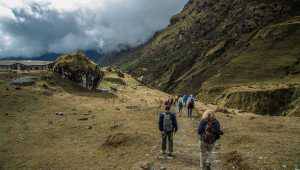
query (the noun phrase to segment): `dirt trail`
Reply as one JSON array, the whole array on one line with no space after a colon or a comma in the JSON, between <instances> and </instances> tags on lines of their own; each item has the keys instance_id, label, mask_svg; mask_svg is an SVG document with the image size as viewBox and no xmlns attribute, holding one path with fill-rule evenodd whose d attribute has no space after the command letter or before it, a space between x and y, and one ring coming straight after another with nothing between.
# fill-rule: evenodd
<instances>
[{"instance_id":1,"label":"dirt trail","mask_svg":"<svg viewBox=\"0 0 300 170\"><path fill-rule=\"evenodd\" d=\"M169 170L198 170L200 162L199 157L200 149L199 144L199 140L197 134L197 128L199 121L199 112L193 114L194 118L192 119L187 118L186 109L183 112L177 115L177 119L179 128L178 132L174 135L174 153L175 157L173 159L163 158L160 155L160 145L156 147L153 153L155 157L154 164L155 169L161 169L165 168ZM201 109L202 110L208 107L201 104L197 104L197 110ZM175 111L175 108L172 110Z\"/></svg>"}]
</instances>

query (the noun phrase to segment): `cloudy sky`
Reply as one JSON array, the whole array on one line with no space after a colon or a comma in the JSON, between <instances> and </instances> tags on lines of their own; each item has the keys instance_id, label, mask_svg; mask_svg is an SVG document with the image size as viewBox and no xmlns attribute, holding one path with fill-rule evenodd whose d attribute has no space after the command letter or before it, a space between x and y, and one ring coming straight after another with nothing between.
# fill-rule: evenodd
<instances>
[{"instance_id":1,"label":"cloudy sky","mask_svg":"<svg viewBox=\"0 0 300 170\"><path fill-rule=\"evenodd\" d=\"M79 49L93 49L116 50L121 45L125 45L135 46L144 42L153 35L154 32L163 28L169 24L170 17L179 12L189 0L0 0L0 57L15 56L35 56L47 52L54 52L61 53L73 51Z\"/></svg>"}]
</instances>

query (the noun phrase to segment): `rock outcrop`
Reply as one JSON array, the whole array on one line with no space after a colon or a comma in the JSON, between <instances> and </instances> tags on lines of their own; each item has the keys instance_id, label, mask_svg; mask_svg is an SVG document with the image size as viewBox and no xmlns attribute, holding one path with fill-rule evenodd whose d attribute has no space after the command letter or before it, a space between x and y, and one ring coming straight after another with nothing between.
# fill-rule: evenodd
<instances>
[{"instance_id":1,"label":"rock outcrop","mask_svg":"<svg viewBox=\"0 0 300 170\"><path fill-rule=\"evenodd\" d=\"M100 70L100 68L93 62L86 57L83 53L79 52L77 52L77 53L65 55L58 58L55 63L53 70L56 73L62 77L62 78L70 80L85 88L91 89L95 89L99 86L98 85L102 80L104 76L104 72Z\"/></svg>"}]
</instances>

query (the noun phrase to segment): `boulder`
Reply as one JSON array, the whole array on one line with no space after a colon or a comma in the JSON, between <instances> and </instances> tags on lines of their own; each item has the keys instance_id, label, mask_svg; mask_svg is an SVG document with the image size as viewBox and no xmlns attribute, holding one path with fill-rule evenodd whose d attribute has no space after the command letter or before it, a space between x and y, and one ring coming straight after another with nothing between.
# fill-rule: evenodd
<instances>
[{"instance_id":1,"label":"boulder","mask_svg":"<svg viewBox=\"0 0 300 170\"><path fill-rule=\"evenodd\" d=\"M91 89L95 90L98 86L98 85L102 80L104 76L104 72L100 70L100 69L97 64L96 64L85 56L85 54L81 52L79 52L72 54L64 55L58 58L55 62L53 70L56 74L60 75L62 78L70 80L85 88Z\"/></svg>"}]
</instances>

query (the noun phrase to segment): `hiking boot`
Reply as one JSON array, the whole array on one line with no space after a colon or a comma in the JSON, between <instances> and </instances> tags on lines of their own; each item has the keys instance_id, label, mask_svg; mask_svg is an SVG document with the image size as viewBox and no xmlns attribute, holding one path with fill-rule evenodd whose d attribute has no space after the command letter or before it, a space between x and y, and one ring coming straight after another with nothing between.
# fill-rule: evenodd
<instances>
[{"instance_id":1,"label":"hiking boot","mask_svg":"<svg viewBox=\"0 0 300 170\"><path fill-rule=\"evenodd\" d=\"M168 159L173 159L175 157L172 153L168 153L167 156Z\"/></svg>"}]
</instances>

